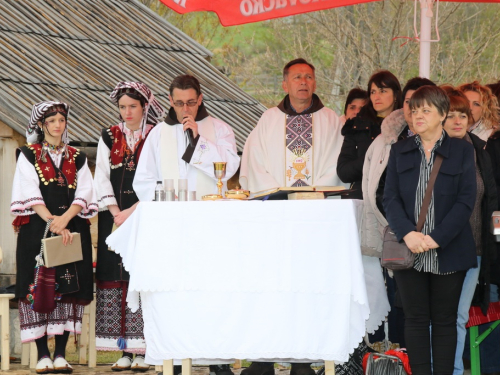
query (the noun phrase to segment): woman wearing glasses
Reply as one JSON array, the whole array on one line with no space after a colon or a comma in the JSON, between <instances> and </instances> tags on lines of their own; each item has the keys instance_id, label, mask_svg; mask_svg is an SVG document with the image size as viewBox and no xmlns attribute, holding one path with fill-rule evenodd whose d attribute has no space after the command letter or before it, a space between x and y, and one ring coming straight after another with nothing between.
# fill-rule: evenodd
<instances>
[{"instance_id":1,"label":"woman wearing glasses","mask_svg":"<svg viewBox=\"0 0 500 375\"><path fill-rule=\"evenodd\" d=\"M139 201L132 184L145 139L164 111L147 86L140 82L119 82L109 97L118 108L120 123L109 128L103 129L99 142L96 162L95 181L99 205L98 236L98 261L96 271L97 296L96 337L97 350L110 351L123 351L123 355L112 367L113 372L126 370L145 371L150 367L144 363L145 345L142 312L140 308L135 314L125 305L129 279L129 274L123 267L121 256L109 250L105 242L114 225L119 226L133 213ZM133 361L133 353L137 354Z\"/></svg>"}]
</instances>

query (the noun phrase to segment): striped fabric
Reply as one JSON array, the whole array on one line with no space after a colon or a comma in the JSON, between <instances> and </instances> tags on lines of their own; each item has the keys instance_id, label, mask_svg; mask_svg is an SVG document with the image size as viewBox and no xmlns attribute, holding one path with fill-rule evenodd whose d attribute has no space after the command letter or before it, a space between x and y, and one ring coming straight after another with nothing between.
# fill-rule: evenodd
<instances>
[{"instance_id":1,"label":"striped fabric","mask_svg":"<svg viewBox=\"0 0 500 375\"><path fill-rule=\"evenodd\" d=\"M419 135L415 135L415 141L419 147L422 156L421 160L419 181L417 186L416 195L414 215L415 215L415 222L417 222L422 204L424 199L425 193L435 158L435 150L441 146L445 133L444 129L440 138L433 147L428 164L425 155L425 151L423 147L421 139ZM416 254L415 259L414 267L417 271L430 272L434 274L449 274L447 273L440 273L439 270L438 257L436 249L431 249L425 252ZM427 234L431 233L435 226L434 205L434 194L432 193L431 199L422 231L423 234Z\"/></svg>"},{"instance_id":2,"label":"striped fabric","mask_svg":"<svg viewBox=\"0 0 500 375\"><path fill-rule=\"evenodd\" d=\"M28 143L34 143L39 134L41 134L41 130L38 125L38 121L42 121L46 114L48 110L55 106L64 106L66 110L66 118L68 118L70 109L69 105L63 102L57 101L44 101L33 105L32 111L29 123L26 132L26 136ZM62 137L62 142L68 145L69 141L67 127L67 125Z\"/></svg>"},{"instance_id":3,"label":"striped fabric","mask_svg":"<svg viewBox=\"0 0 500 375\"><path fill-rule=\"evenodd\" d=\"M146 124L156 125L159 121L160 118L164 116L164 110L160 103L156 99L151 91L147 85L141 82L119 82L116 86L113 91L110 95L110 99L112 100L115 105L118 105L118 101L121 93L125 90L132 89L142 96L147 102L144 112L148 115L143 117L142 125L143 131Z\"/></svg>"}]
</instances>

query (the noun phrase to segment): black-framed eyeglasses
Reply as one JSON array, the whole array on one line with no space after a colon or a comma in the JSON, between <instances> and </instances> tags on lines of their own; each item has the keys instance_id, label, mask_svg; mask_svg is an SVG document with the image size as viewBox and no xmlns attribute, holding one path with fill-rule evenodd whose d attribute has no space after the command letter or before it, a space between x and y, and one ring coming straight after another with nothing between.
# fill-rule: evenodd
<instances>
[{"instance_id":1,"label":"black-framed eyeglasses","mask_svg":"<svg viewBox=\"0 0 500 375\"><path fill-rule=\"evenodd\" d=\"M197 105L198 103L198 101L196 100L190 100L186 102L181 101L177 101L173 102L174 106L177 107L181 108L185 106L183 105L187 105L189 107L193 107Z\"/></svg>"}]
</instances>

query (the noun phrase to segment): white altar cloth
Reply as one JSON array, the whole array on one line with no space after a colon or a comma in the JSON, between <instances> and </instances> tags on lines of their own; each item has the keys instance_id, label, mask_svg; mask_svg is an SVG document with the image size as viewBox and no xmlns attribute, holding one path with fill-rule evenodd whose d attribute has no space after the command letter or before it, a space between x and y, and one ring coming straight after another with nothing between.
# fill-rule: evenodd
<instances>
[{"instance_id":1,"label":"white altar cloth","mask_svg":"<svg viewBox=\"0 0 500 375\"><path fill-rule=\"evenodd\" d=\"M368 299L368 303L370 311L370 315L366 322L366 329L367 333L373 334L385 320L390 310L390 305L388 299L385 281L383 275L383 269L380 263L380 259L376 257L364 256L363 254L362 259L364 271L364 276ZM355 209L359 236L361 236L361 229L364 219L362 215L363 211L363 200L353 200Z\"/></svg>"},{"instance_id":2,"label":"white altar cloth","mask_svg":"<svg viewBox=\"0 0 500 375\"><path fill-rule=\"evenodd\" d=\"M142 202L126 222L107 239L108 245L123 257L124 266L130 273L129 296L140 291L145 325L146 363L161 364L164 359L231 359L235 358L297 360L332 360L344 363L365 334L365 323L369 313L355 214L354 202L347 200L294 201ZM129 297L129 304L133 308L137 300Z\"/></svg>"}]
</instances>

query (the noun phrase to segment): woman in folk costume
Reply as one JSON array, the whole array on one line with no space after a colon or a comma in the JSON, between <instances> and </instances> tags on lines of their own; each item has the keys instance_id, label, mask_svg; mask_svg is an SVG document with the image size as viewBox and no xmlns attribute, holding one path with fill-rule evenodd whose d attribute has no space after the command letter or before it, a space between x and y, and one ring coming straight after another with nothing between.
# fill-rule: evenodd
<instances>
[{"instance_id":1,"label":"woman in folk costume","mask_svg":"<svg viewBox=\"0 0 500 375\"><path fill-rule=\"evenodd\" d=\"M99 141L96 162L95 181L99 205L98 250L98 259L96 273L97 287L96 350L114 351L123 350L123 355L111 368L115 371L129 370L144 371L150 367L144 363L145 343L143 330L144 326L141 308L135 314L125 305L130 274L123 268L121 256L109 250L105 242L113 227L121 225L134 211L139 201L133 189L132 184L144 142L150 131L158 122L158 118L163 116L164 110L146 85L139 82L119 82L109 97L118 106L120 122L119 124L103 130ZM137 354L133 361L133 353Z\"/></svg>"},{"instance_id":2,"label":"woman in folk costume","mask_svg":"<svg viewBox=\"0 0 500 375\"><path fill-rule=\"evenodd\" d=\"M18 233L16 257L17 269L16 297L19 301L19 308L21 335L22 342L36 341L38 353L37 373L61 372L71 374L72 368L65 359L65 348L70 332L81 333L83 308L93 300L93 282L92 253L89 218L97 213L97 206L91 173L88 167L86 155L68 144L67 118L69 113L69 105L63 102L45 101L34 105L26 134L28 144L18 149L16 171L14 176L11 211L17 217L13 224ZM56 267L56 291L58 300L53 311L49 313L37 313L32 308L33 295L30 287L34 282L35 257L40 253L41 241L49 219L51 221L50 232L63 236L63 243L73 242L71 232L80 233L83 257L82 261L66 264ZM50 357L50 353L47 344L47 335L56 335L54 361ZM35 299L45 297L39 294Z\"/></svg>"}]
</instances>

